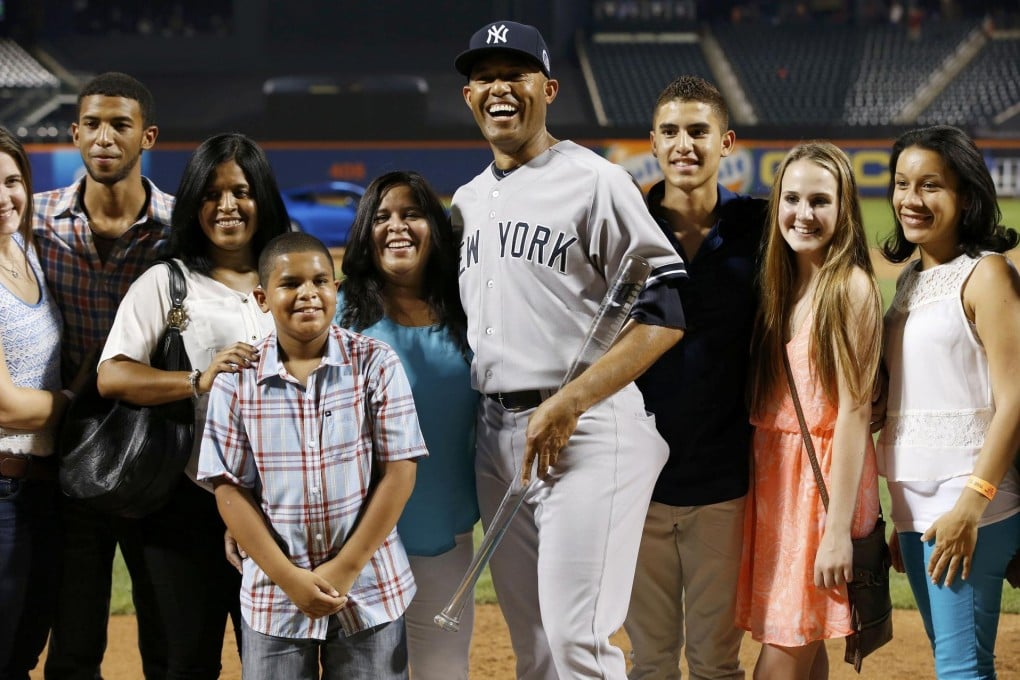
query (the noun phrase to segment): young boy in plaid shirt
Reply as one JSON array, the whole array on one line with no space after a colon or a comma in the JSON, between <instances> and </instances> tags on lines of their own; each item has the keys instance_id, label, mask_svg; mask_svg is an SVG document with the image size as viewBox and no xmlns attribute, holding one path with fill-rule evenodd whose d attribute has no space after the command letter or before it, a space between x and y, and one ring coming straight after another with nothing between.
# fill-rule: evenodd
<instances>
[{"instance_id":1,"label":"young boy in plaid shirt","mask_svg":"<svg viewBox=\"0 0 1020 680\"><path fill-rule=\"evenodd\" d=\"M219 375L211 392L198 476L213 482L220 514L246 554L242 586L242 670L245 680L284 678L318 679L320 662L324 678L408 678L403 614L416 589L395 525L414 485L416 460L426 454L409 385L396 354L386 344L332 325L338 287L330 254L321 241L302 233L287 233L268 243L259 260L260 287L253 292L261 308L273 314L276 331L257 345L258 359L234 373Z\"/></svg>"}]
</instances>

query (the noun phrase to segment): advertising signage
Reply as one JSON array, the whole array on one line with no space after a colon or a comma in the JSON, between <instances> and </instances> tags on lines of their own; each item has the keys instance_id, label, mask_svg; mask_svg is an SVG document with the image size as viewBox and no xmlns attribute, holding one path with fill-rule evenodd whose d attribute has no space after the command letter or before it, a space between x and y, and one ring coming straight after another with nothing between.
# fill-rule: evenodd
<instances>
[{"instance_id":1,"label":"advertising signage","mask_svg":"<svg viewBox=\"0 0 1020 680\"><path fill-rule=\"evenodd\" d=\"M393 170L410 169L420 171L441 194L449 196L492 161L491 151L483 142L407 142L347 144L339 143L274 143L264 145L281 188L289 189L337 179L364 185L377 175ZM786 153L796 142L739 140L731 156L723 159L720 169L720 181L733 191L766 197L778 166ZM889 141L836 142L850 157L862 197L881 197L885 195L889 179ZM66 145L30 145L28 149L33 169L35 189L39 191L68 185L83 174L79 150ZM581 142L628 170L644 190L662 178L656 160L651 154L649 141L628 139ZM979 141L1001 197L1020 196L1020 141ZM194 144L160 144L155 149L142 155L142 172L165 191L174 191Z\"/></svg>"}]
</instances>

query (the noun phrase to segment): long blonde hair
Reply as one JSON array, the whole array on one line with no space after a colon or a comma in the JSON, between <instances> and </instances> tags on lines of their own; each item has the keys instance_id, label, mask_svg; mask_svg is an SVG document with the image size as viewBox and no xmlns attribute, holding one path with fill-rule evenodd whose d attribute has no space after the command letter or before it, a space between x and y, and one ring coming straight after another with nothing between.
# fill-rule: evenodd
<instances>
[{"instance_id":1,"label":"long blonde hair","mask_svg":"<svg viewBox=\"0 0 1020 680\"><path fill-rule=\"evenodd\" d=\"M836 179L839 190L837 219L833 237L828 247L811 304L814 310L810 355L814 373L831 403L838 404L838 378L841 371L852 396L859 402L869 400L874 386L881 350L881 299L876 285L863 225L856 183L849 160L844 152L830 142L814 141L800 144L789 152L780 165L770 192L767 229L759 281L761 299L754 329L750 386L751 413L765 413L778 385L786 383L782 361L796 278L796 265L793 253L783 238L778 215L783 177L790 164L806 159L829 171ZM860 319L850 317L851 306L850 283L855 267L864 270L871 279L871 300ZM853 342L852 334L861 338Z\"/></svg>"}]
</instances>

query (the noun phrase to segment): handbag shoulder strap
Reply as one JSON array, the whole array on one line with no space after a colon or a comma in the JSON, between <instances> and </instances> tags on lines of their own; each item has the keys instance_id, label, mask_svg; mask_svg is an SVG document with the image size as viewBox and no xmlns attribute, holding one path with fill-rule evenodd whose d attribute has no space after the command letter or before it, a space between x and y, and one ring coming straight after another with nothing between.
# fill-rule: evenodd
<instances>
[{"instance_id":1,"label":"handbag shoulder strap","mask_svg":"<svg viewBox=\"0 0 1020 680\"><path fill-rule=\"evenodd\" d=\"M805 446L825 509L828 510L829 498L827 490L820 468L803 412L787 352L784 346L783 353L783 362L792 398L798 419Z\"/></svg>"},{"instance_id":2,"label":"handbag shoulder strap","mask_svg":"<svg viewBox=\"0 0 1020 680\"><path fill-rule=\"evenodd\" d=\"M187 294L187 287L183 272L175 260L171 258L164 258L156 261L157 264L163 264L168 267L169 275L169 288L172 307L168 313L167 320L168 326L179 329L183 328L184 321L183 302Z\"/></svg>"}]
</instances>

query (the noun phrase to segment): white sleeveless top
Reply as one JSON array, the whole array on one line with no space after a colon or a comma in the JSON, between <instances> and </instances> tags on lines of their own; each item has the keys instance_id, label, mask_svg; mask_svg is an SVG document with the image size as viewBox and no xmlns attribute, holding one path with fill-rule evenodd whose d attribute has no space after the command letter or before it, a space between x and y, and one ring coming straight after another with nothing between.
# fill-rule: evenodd
<instances>
[{"instance_id":1,"label":"white sleeveless top","mask_svg":"<svg viewBox=\"0 0 1020 680\"><path fill-rule=\"evenodd\" d=\"M877 448L879 473L887 477L893 504L892 518L898 531L925 531L936 518L950 509L959 497L980 453L994 410L987 356L974 327L966 315L962 298L963 287L978 263L988 252L975 259L963 254L949 262L921 271L919 261L908 266L898 279L895 297L885 317L885 359L889 372L887 415ZM1015 472L1011 468L978 526L989 524L1020 512L1020 486Z\"/></svg>"}]
</instances>

